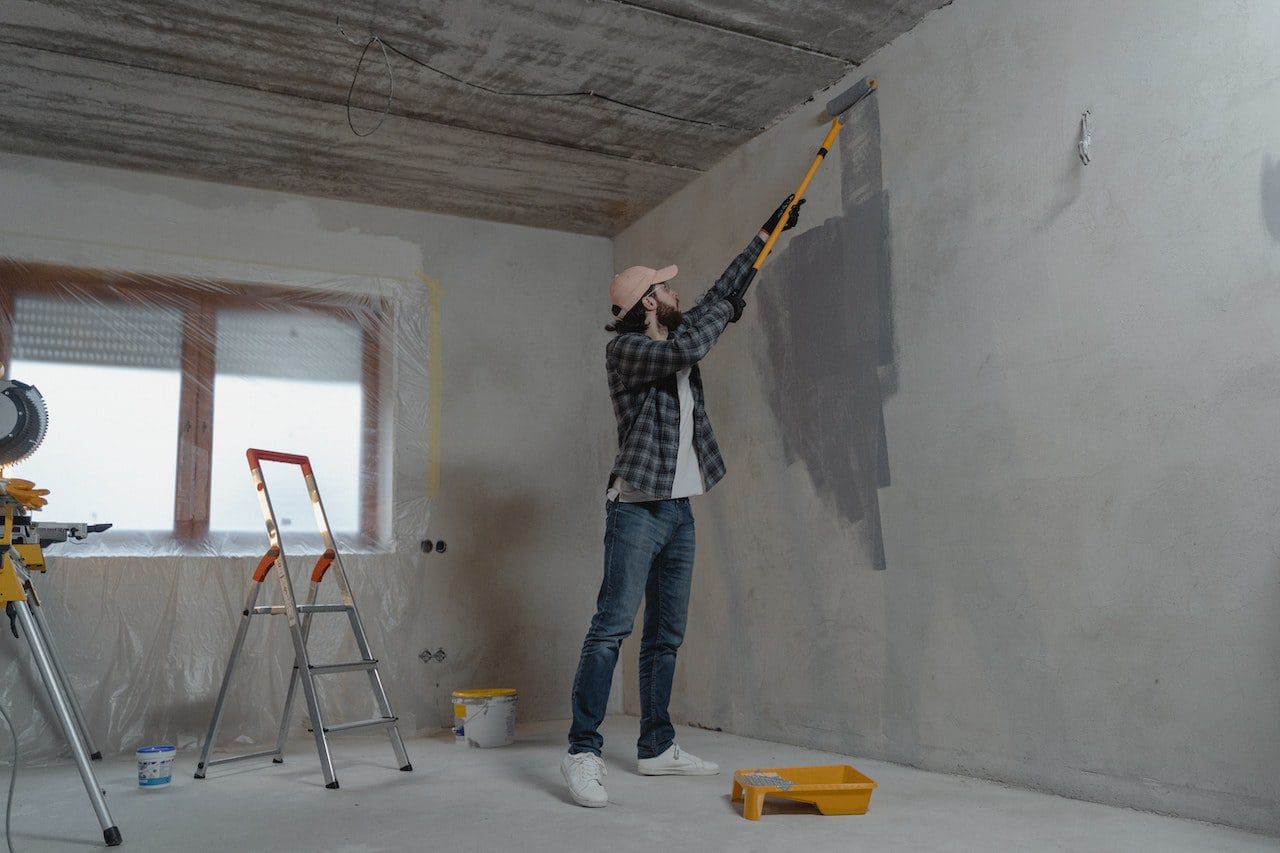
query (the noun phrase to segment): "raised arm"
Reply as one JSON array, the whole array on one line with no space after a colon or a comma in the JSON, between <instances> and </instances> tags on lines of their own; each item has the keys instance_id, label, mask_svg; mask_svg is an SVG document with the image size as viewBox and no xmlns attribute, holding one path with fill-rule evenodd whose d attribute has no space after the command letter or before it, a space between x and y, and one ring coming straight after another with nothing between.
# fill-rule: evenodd
<instances>
[{"instance_id":1,"label":"raised arm","mask_svg":"<svg viewBox=\"0 0 1280 853\"><path fill-rule=\"evenodd\" d=\"M788 196L769 218L752 241L729 265L711 288L707 290L685 316L696 315L710 304L737 295L739 310L742 302L743 285L750 280L752 268L773 231L778 225L783 215L787 213L787 220L780 230L787 230L796 226L804 198L787 211L794 196ZM731 315L731 322L738 317Z\"/></svg>"},{"instance_id":2,"label":"raised arm","mask_svg":"<svg viewBox=\"0 0 1280 853\"><path fill-rule=\"evenodd\" d=\"M767 236L760 233L748 245L728 266L712 286L703 294L689 311L685 312L686 322L695 318L710 305L723 300L736 291L742 280L748 273L764 246Z\"/></svg>"}]
</instances>

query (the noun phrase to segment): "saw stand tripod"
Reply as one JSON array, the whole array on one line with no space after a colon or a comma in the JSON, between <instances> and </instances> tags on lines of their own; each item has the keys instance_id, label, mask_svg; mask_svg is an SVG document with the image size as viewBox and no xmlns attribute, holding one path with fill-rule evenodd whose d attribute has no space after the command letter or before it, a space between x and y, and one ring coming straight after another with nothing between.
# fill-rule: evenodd
<instances>
[{"instance_id":1,"label":"saw stand tripod","mask_svg":"<svg viewBox=\"0 0 1280 853\"><path fill-rule=\"evenodd\" d=\"M20 634L26 639L55 713L65 735L108 846L121 845L122 836L108 810L103 793L90 762L101 759L101 753L93 744L85 716L71 688L70 681L54 649L50 631L31 581L31 572L45 572L43 545L72 538L83 539L88 533L100 531L111 525L47 524L32 522L25 508L7 495L0 495L0 511L4 519L0 532L0 603L4 604L15 637Z\"/></svg>"}]
</instances>

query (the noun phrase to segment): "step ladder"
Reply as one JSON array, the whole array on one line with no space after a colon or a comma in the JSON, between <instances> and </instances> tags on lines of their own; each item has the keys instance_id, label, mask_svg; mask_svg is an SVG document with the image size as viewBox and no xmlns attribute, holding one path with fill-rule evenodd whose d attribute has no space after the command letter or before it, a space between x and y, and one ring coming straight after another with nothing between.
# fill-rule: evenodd
<instances>
[{"instance_id":1,"label":"step ladder","mask_svg":"<svg viewBox=\"0 0 1280 853\"><path fill-rule=\"evenodd\" d=\"M401 771L413 770L378 672L378 660L373 656L337 550L308 457L249 448L246 454L264 517L270 545L255 571L194 778L204 779L209 768L222 764L272 756L274 763L282 763L293 704L300 682L305 699L327 789L339 788L328 743L328 735L373 727L385 728ZM294 663L275 749L209 760L224 710L229 687L252 618L272 615L286 614L294 650ZM312 570L306 604L297 604L275 515L260 464L265 460L300 466L325 549ZM316 676L359 671L367 673L380 716L365 720L334 724L325 721L320 707L314 680ZM362 659L357 661L331 664L312 664L306 648L313 616L325 613L346 613ZM320 584L331 568L339 589L342 604L316 604ZM264 582L273 568L280 592L280 605L257 605L257 599Z\"/></svg>"}]
</instances>

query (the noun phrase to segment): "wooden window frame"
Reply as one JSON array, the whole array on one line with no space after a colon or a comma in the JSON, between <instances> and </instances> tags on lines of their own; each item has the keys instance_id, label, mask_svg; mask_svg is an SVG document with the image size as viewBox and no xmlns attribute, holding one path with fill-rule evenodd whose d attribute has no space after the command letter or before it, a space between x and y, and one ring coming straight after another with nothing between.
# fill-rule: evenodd
<instances>
[{"instance_id":1,"label":"wooden window frame","mask_svg":"<svg viewBox=\"0 0 1280 853\"><path fill-rule=\"evenodd\" d=\"M179 431L175 480L173 538L185 546L197 546L208 539L211 497L211 455L213 442L216 318L219 309L240 308L324 314L356 323L361 333L361 380L363 411L360 430L359 493L361 497L357 546L368 549L380 546L380 436L383 359L382 329L391 321L389 302L376 296L182 277L141 274L0 258L0 363L8 367L18 295L33 294L91 301L115 301L181 310L183 317L180 400L176 427Z\"/></svg>"}]
</instances>

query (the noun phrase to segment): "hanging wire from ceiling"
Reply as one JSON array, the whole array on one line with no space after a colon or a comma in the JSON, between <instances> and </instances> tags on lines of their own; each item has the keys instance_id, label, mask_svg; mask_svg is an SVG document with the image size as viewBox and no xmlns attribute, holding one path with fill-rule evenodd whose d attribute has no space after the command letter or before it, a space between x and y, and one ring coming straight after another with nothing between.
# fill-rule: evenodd
<instances>
[{"instance_id":1,"label":"hanging wire from ceiling","mask_svg":"<svg viewBox=\"0 0 1280 853\"><path fill-rule=\"evenodd\" d=\"M369 136L379 128L390 113L394 90L394 82L389 53L393 53L408 61L462 85L491 94L506 97L547 98L565 98L584 97L597 99L627 109L685 123L754 134L763 131L763 127L747 128L673 114L649 108L591 90L580 90L556 92L529 92L502 90L466 80L433 65L389 43L376 33L371 32L363 41L352 38L343 27L339 16L336 21L339 32L350 44L362 47L346 100L347 123L354 134L361 137ZM363 133L356 130L351 116L353 94L367 53L375 43L381 48L387 75L387 99L377 123L372 129Z\"/></svg>"},{"instance_id":2,"label":"hanging wire from ceiling","mask_svg":"<svg viewBox=\"0 0 1280 853\"><path fill-rule=\"evenodd\" d=\"M346 98L346 115L348 124L353 134L359 137L366 137L377 131L386 119L390 112L394 91L394 77L386 44L376 35L372 34L362 42L352 38L346 32L338 17L337 26L342 36L351 44L362 48ZM352 99L366 55L375 42L381 48L387 79L387 92L386 103L375 125L369 130L363 133L356 129L352 116Z\"/></svg>"}]
</instances>

